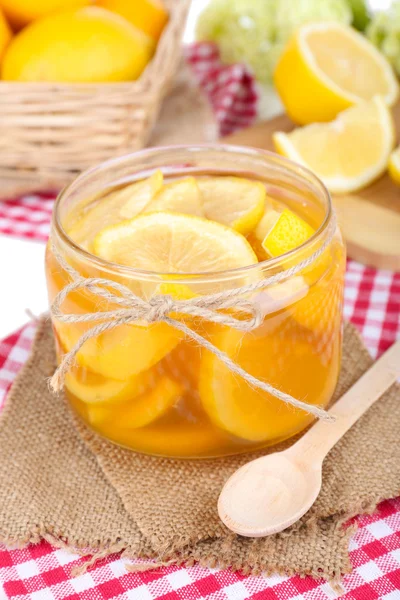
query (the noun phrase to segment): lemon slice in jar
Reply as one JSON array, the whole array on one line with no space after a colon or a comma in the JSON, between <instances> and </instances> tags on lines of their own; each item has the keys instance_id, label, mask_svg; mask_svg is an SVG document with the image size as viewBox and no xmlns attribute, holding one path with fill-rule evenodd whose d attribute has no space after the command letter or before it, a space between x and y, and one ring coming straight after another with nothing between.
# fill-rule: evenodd
<instances>
[{"instance_id":1,"label":"lemon slice in jar","mask_svg":"<svg viewBox=\"0 0 400 600\"><path fill-rule=\"evenodd\" d=\"M160 190L144 209L143 213L166 211L171 211L186 214L196 215L201 217L205 215L202 205L200 190L195 177L187 177L182 179L177 180L166 185Z\"/></svg>"},{"instance_id":2,"label":"lemon slice in jar","mask_svg":"<svg viewBox=\"0 0 400 600\"><path fill-rule=\"evenodd\" d=\"M65 375L65 384L66 390L83 402L88 403L106 402L112 400L118 402L118 400L130 397L130 381L121 381L113 380L109 378L105 378L100 375L90 372L80 366L76 369L72 370ZM82 372L83 368L86 372L84 376L77 373L77 369Z\"/></svg>"},{"instance_id":3,"label":"lemon slice in jar","mask_svg":"<svg viewBox=\"0 0 400 600\"><path fill-rule=\"evenodd\" d=\"M182 338L182 334L177 330L162 322L149 325L137 323L133 324L121 325L86 341L76 356L78 364L106 377L123 381L135 376L154 365L176 346ZM88 325L81 323L60 323L55 320L53 324L66 351L70 351L79 340L82 334L89 329ZM95 322L89 325L94 326Z\"/></svg>"},{"instance_id":4,"label":"lemon slice in jar","mask_svg":"<svg viewBox=\"0 0 400 600\"><path fill-rule=\"evenodd\" d=\"M281 212L273 210L266 213L255 230L255 236L261 243L262 248L265 252L267 257L278 257L299 247L303 244L315 234L315 229L300 217L289 209L285 209ZM328 248L317 260L302 272L310 284L314 282L322 276L328 268L331 262L330 249ZM303 251L298 260L307 258Z\"/></svg>"},{"instance_id":5,"label":"lemon slice in jar","mask_svg":"<svg viewBox=\"0 0 400 600\"><path fill-rule=\"evenodd\" d=\"M108 405L110 403L117 403L128 400L145 393L147 389L153 386L155 377L153 372L150 370L144 372L135 377L122 381L103 376L78 365L73 367L65 376L65 385L68 391L84 403L104 403Z\"/></svg>"},{"instance_id":6,"label":"lemon slice in jar","mask_svg":"<svg viewBox=\"0 0 400 600\"><path fill-rule=\"evenodd\" d=\"M77 208L78 212L70 215L67 220L66 229L69 236L74 242L90 251L92 242L97 234L106 227L134 217L144 209L162 188L163 182L163 175L161 171L157 171L147 179L130 184L99 199L93 207L81 205Z\"/></svg>"},{"instance_id":7,"label":"lemon slice in jar","mask_svg":"<svg viewBox=\"0 0 400 600\"><path fill-rule=\"evenodd\" d=\"M216 272L248 266L258 262L256 255L247 240L239 233L221 224L195 216L165 211L140 215L133 219L108 228L99 233L94 241L94 253L104 259L123 265L132 266L140 270L179 274ZM171 287L173 282L169 280Z\"/></svg>"},{"instance_id":8,"label":"lemon slice in jar","mask_svg":"<svg viewBox=\"0 0 400 600\"><path fill-rule=\"evenodd\" d=\"M223 176L219 177L205 177L197 179L202 196L202 200L205 216L209 219L226 225L245 235L252 231L263 216L266 199L266 189L262 183L243 178L231 176Z\"/></svg>"},{"instance_id":9,"label":"lemon slice in jar","mask_svg":"<svg viewBox=\"0 0 400 600\"><path fill-rule=\"evenodd\" d=\"M277 257L298 247L310 238L315 232L311 226L289 209L285 209L280 213L274 210L268 211L256 230L256 236L262 236L262 246L269 256L273 257Z\"/></svg>"},{"instance_id":10,"label":"lemon slice in jar","mask_svg":"<svg viewBox=\"0 0 400 600\"><path fill-rule=\"evenodd\" d=\"M185 389L183 384L176 381L169 373L168 367L161 362L135 377L121 381L104 377L79 366L75 366L66 374L65 383L67 390L81 402L86 405L86 414L92 424L97 425L106 422L112 426L131 428L140 427L149 423L158 418L183 395Z\"/></svg>"},{"instance_id":11,"label":"lemon slice in jar","mask_svg":"<svg viewBox=\"0 0 400 600\"><path fill-rule=\"evenodd\" d=\"M173 404L177 402L184 392L184 387L179 383L170 377L159 375L155 377L153 386L149 387L145 393L139 396L133 397L127 402L110 405L105 403L99 404L90 404L87 408L87 413L89 421L93 426L101 426L101 424L106 424L108 430L112 432L114 428L133 429L143 427L154 421L165 413Z\"/></svg>"},{"instance_id":12,"label":"lemon slice in jar","mask_svg":"<svg viewBox=\"0 0 400 600\"><path fill-rule=\"evenodd\" d=\"M257 378L268 383L277 388L311 404L325 405L329 400L336 384L334 369L330 370L295 322L288 316L283 318L277 315L275 329L270 319L254 332L244 334L228 328L217 328L212 338L213 343L246 371ZM199 377L199 390L202 404L213 423L219 427L241 438L252 441L274 442L294 434L312 421L313 417L301 410L288 405L273 396L250 385L242 378L232 371L218 358L208 351L203 351ZM304 373L305 365L314 378L312 389L309 385Z\"/></svg>"}]
</instances>

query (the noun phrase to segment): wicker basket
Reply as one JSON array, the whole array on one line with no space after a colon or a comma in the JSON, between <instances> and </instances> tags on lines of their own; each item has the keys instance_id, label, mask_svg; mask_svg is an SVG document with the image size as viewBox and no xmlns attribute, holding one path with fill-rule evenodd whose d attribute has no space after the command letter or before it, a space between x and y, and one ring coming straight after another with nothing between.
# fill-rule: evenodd
<instances>
[{"instance_id":1,"label":"wicker basket","mask_svg":"<svg viewBox=\"0 0 400 600\"><path fill-rule=\"evenodd\" d=\"M143 147L147 141L165 95L177 68L180 52L180 45L190 0L165 0L170 19L159 41L155 55L139 79L132 82L101 84L65 84L0 82L0 194L4 196L9 193L64 185L80 171L103 160Z\"/></svg>"}]
</instances>

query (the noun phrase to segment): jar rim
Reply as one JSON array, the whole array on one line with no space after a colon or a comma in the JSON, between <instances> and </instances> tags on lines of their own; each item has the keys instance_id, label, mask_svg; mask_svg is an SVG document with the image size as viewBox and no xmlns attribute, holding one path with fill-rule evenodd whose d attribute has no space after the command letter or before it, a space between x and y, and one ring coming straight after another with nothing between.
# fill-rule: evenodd
<instances>
[{"instance_id":1,"label":"jar rim","mask_svg":"<svg viewBox=\"0 0 400 600\"><path fill-rule=\"evenodd\" d=\"M270 151L246 146L219 144L198 144L194 145L181 145L159 146L152 148L147 148L104 161L83 171L69 184L62 189L56 199L53 210L52 225L55 231L64 244L79 257L92 263L98 268L111 273L115 272L128 278L145 279L162 278L168 276L173 276L175 282L190 280L196 282L234 278L251 275L252 271L267 268L274 268L281 263L286 263L320 240L326 231L332 218L333 212L332 202L330 194L324 183L309 169L287 158ZM215 152L230 153L232 157L236 154L247 155L248 158L264 157L266 164L278 163L288 172L296 173L310 188L310 181L318 188L326 206L324 218L315 233L301 245L279 256L266 259L255 264L220 271L192 272L187 273L150 271L123 265L102 259L76 243L67 233L61 224L60 209L62 203L73 187L100 170L114 165L118 165L121 161L136 157L146 158L174 150L192 152Z\"/></svg>"}]
</instances>

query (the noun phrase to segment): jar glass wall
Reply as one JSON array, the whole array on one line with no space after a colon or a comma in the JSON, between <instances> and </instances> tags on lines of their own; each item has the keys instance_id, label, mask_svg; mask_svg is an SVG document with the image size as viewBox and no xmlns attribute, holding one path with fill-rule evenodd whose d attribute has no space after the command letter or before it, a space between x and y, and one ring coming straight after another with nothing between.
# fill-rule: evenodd
<instances>
[{"instance_id":1,"label":"jar glass wall","mask_svg":"<svg viewBox=\"0 0 400 600\"><path fill-rule=\"evenodd\" d=\"M65 393L74 411L96 432L112 441L135 451L167 456L193 458L228 455L262 448L293 436L312 422L311 415L251 386L214 355L177 329L163 322L151 323L141 321L118 326L86 341L65 379ZM231 146L153 148L107 162L80 175L58 198L54 211L51 239L58 253L83 276L110 279L126 286L144 300L157 293L165 279L165 273L148 272L107 262L74 243L65 230L98 200L136 180L141 180L160 168L166 181L189 175L236 175L263 182L269 196L306 220L317 231L304 245L281 256L239 269L210 273L173 276L174 285L183 285L195 297L249 285L292 267L321 247L326 241L333 218L329 194L319 180L305 169L271 153ZM281 283L245 296L262 309L263 321L256 330L245 332L197 318L181 317L187 325L221 350L250 374L307 403L326 407L332 398L340 369L345 251L340 234L337 230L327 249L315 263ZM62 305L62 312L80 314L115 309L86 289L71 292ZM53 319L58 361L94 323L64 323ZM45 255L49 302L70 282L70 277L56 259L49 244Z\"/></svg>"}]
</instances>

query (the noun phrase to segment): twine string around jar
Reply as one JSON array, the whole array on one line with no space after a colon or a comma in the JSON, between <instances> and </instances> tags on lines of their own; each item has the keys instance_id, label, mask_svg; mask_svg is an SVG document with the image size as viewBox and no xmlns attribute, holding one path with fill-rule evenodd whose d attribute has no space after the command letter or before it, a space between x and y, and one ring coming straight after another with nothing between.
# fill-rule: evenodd
<instances>
[{"instance_id":1,"label":"twine string around jar","mask_svg":"<svg viewBox=\"0 0 400 600\"><path fill-rule=\"evenodd\" d=\"M332 422L335 418L322 408L299 400L250 374L212 343L180 320L170 315L192 316L206 321L223 325L248 333L260 326L263 320L261 308L254 300L242 299L244 295L262 290L291 278L314 263L328 249L336 230L336 218L333 213L323 244L308 257L289 268L259 281L237 288L184 300L175 299L169 295L154 295L147 300L139 297L126 286L110 279L83 277L63 257L52 240L51 245L52 253L60 265L69 275L72 281L59 291L52 304L50 310L53 319L65 323L83 323L96 322L95 326L83 333L72 349L64 355L58 367L50 380L50 387L56 393L63 388L65 376L73 365L77 354L86 341L119 326L144 321L148 323L163 322L178 330L214 355L234 373L242 378L251 386L266 392L287 404L305 411L322 420ZM113 310L79 314L66 314L62 312L62 304L70 293L80 289L86 289L95 295L121 307ZM241 319L220 310L232 309L240 315Z\"/></svg>"}]
</instances>

